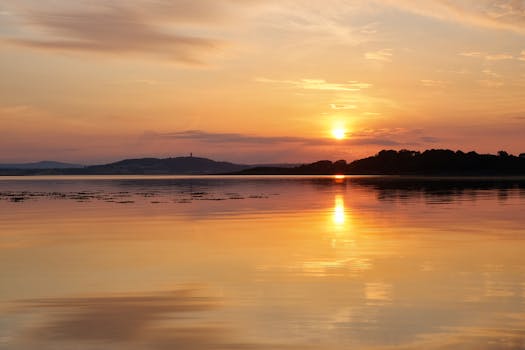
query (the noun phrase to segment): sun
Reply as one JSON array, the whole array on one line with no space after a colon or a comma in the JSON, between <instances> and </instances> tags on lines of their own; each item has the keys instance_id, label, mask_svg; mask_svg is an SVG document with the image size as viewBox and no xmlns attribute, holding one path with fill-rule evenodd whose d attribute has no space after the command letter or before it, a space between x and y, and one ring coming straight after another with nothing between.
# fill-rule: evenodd
<instances>
[{"instance_id":1,"label":"sun","mask_svg":"<svg viewBox=\"0 0 525 350\"><path fill-rule=\"evenodd\" d=\"M342 128L336 128L332 130L332 135L335 139L340 140L344 139L346 135L346 130Z\"/></svg>"}]
</instances>

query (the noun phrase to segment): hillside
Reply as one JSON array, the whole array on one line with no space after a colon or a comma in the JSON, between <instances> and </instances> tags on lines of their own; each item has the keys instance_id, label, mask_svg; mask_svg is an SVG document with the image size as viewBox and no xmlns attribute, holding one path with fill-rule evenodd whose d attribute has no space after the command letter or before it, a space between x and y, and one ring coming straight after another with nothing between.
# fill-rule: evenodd
<instances>
[{"instance_id":1,"label":"hillside","mask_svg":"<svg viewBox=\"0 0 525 350\"><path fill-rule=\"evenodd\" d=\"M194 157L177 157L173 158L158 159L154 158L129 159L103 165L90 166L82 169L82 174L209 174L231 172L239 171L250 167L246 165L235 164L228 162L219 162L204 158Z\"/></svg>"},{"instance_id":2,"label":"hillside","mask_svg":"<svg viewBox=\"0 0 525 350\"><path fill-rule=\"evenodd\" d=\"M194 157L178 157L164 159L152 158L128 159L108 164L87 166L82 168L52 169L0 169L0 175L156 175L179 174L211 174L237 172L250 167L251 166L237 164L226 162L219 162L204 158Z\"/></svg>"},{"instance_id":3,"label":"hillside","mask_svg":"<svg viewBox=\"0 0 525 350\"><path fill-rule=\"evenodd\" d=\"M55 169L76 168L82 168L84 165L73 164L54 161L39 161L41 162L22 163L4 164L0 164L0 169Z\"/></svg>"}]
</instances>

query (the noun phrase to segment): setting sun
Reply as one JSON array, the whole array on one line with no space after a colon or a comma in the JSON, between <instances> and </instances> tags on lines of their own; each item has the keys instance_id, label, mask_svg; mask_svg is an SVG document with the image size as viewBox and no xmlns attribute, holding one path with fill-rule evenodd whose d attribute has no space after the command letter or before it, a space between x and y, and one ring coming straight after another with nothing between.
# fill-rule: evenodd
<instances>
[{"instance_id":1,"label":"setting sun","mask_svg":"<svg viewBox=\"0 0 525 350\"><path fill-rule=\"evenodd\" d=\"M332 135L335 139L340 140L344 139L346 135L346 130L342 128L336 128L332 130Z\"/></svg>"}]
</instances>

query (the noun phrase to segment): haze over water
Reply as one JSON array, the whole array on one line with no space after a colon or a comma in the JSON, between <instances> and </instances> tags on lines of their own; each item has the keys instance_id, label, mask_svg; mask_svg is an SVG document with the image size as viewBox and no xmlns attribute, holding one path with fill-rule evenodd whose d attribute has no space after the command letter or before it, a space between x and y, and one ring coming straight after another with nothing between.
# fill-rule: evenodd
<instances>
[{"instance_id":1,"label":"haze over water","mask_svg":"<svg viewBox=\"0 0 525 350\"><path fill-rule=\"evenodd\" d=\"M525 179L410 179L366 177L169 177L49 178L4 178L0 184L0 349L199 349L523 349L525 345L525 215Z\"/></svg>"}]
</instances>

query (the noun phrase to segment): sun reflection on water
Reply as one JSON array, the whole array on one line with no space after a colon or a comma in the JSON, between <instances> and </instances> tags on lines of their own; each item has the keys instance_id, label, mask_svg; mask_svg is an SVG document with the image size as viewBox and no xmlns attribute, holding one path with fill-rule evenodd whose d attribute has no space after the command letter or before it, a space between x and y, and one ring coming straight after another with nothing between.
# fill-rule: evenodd
<instances>
[{"instance_id":1,"label":"sun reflection on water","mask_svg":"<svg viewBox=\"0 0 525 350\"><path fill-rule=\"evenodd\" d=\"M335 203L333 216L333 220L334 224L338 227L344 226L346 220L344 200L342 195L336 195L335 199Z\"/></svg>"},{"instance_id":2,"label":"sun reflection on water","mask_svg":"<svg viewBox=\"0 0 525 350\"><path fill-rule=\"evenodd\" d=\"M343 183L346 178L345 175L339 174L335 175L334 174L334 179L336 183Z\"/></svg>"}]
</instances>

